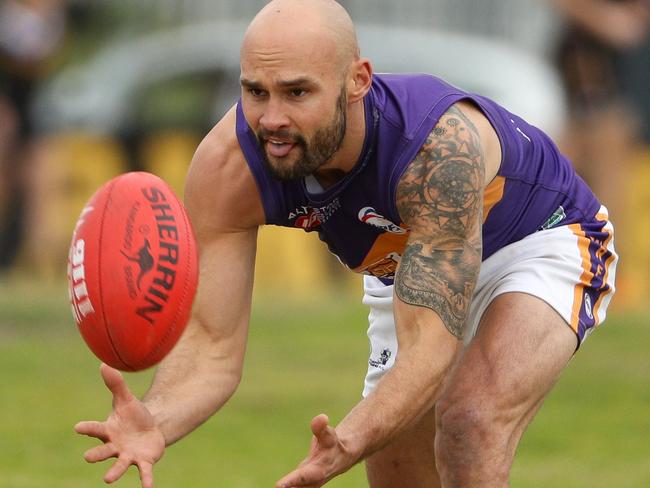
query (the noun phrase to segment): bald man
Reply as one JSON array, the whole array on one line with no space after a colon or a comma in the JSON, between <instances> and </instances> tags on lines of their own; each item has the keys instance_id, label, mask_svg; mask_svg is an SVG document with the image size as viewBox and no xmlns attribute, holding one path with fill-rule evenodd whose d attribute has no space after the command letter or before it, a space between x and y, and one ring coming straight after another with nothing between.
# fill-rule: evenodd
<instances>
[{"instance_id":1,"label":"bald man","mask_svg":"<svg viewBox=\"0 0 650 488\"><path fill-rule=\"evenodd\" d=\"M332 0L273 0L255 17L246 33L241 50L241 98L199 145L186 181L186 201L200 245L200 288L187 330L176 348L161 364L143 401L135 400L118 372L102 365L102 377L114 396L114 410L105 422L81 422L76 430L104 441L84 454L89 463L117 457L104 480L116 481L132 463L139 467L143 488L153 487L153 466L167 446L192 431L222 407L240 382L250 312L257 229L269 223L315 231L351 270L365 274L365 303L371 307L369 334L372 350L362 399L336 427L322 414L312 420L313 441L306 460L276 484L279 488L318 487L365 459L371 488L466 487L505 487L519 438L569 360L589 332L602 321L613 291L616 257L612 245L612 227L605 210L544 133L484 97L467 93L429 75L373 75L370 61L360 56L353 25L344 9Z\"/></svg>"}]
</instances>

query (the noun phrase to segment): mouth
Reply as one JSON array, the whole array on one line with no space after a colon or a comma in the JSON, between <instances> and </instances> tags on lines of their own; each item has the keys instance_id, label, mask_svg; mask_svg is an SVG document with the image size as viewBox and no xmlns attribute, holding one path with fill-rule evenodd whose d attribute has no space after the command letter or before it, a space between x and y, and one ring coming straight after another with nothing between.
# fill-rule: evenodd
<instances>
[{"instance_id":1,"label":"mouth","mask_svg":"<svg viewBox=\"0 0 650 488\"><path fill-rule=\"evenodd\" d=\"M286 157L294 147L295 143L291 142L268 138L265 142L266 149L269 154L275 157L279 158Z\"/></svg>"}]
</instances>

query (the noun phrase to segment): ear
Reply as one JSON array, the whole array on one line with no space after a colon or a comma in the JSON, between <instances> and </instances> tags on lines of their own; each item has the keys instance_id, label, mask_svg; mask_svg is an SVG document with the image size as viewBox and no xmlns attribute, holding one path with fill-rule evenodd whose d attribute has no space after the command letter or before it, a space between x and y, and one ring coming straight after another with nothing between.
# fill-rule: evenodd
<instances>
[{"instance_id":1,"label":"ear","mask_svg":"<svg viewBox=\"0 0 650 488\"><path fill-rule=\"evenodd\" d=\"M353 103L359 101L367 94L370 89L372 81L372 66L368 58L360 58L353 63L350 72L350 76L348 84L348 103Z\"/></svg>"}]
</instances>

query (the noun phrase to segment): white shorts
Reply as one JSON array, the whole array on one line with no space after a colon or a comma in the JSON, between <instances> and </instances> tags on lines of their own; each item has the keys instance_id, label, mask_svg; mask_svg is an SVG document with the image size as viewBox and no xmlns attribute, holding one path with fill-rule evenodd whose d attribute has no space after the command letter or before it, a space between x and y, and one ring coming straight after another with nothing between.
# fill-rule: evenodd
<instances>
[{"instance_id":1,"label":"white shorts","mask_svg":"<svg viewBox=\"0 0 650 488\"><path fill-rule=\"evenodd\" d=\"M465 344L475 336L481 317L494 298L504 293L519 292L530 294L544 300L560 314L576 334L579 345L605 318L607 308L615 289L614 283L617 260L613 239L613 226L607 219L606 210L604 206L594 221L584 224L571 224L537 232L502 248L483 262L468 315ZM377 277L364 276L364 303L370 307L368 336L371 348L368 370L363 395L367 396L374 388L382 376L394 363L398 350L393 313L393 286L382 283Z\"/></svg>"}]
</instances>

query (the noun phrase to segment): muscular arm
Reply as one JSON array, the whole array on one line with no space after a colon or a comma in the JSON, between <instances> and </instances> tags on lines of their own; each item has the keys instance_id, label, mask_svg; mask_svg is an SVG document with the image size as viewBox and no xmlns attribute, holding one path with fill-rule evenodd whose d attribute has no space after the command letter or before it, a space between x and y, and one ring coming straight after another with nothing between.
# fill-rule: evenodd
<instances>
[{"instance_id":1,"label":"muscular arm","mask_svg":"<svg viewBox=\"0 0 650 488\"><path fill-rule=\"evenodd\" d=\"M458 339L463 338L466 316L481 262L481 241L482 191L485 172L482 149L476 128L458 107L453 106L441 119L417 157L405 171L398 186L397 205L402 218L411 228L411 234L397 273L394 290L400 300L396 304L396 311L412 314L418 312L402 305L406 304L428 308L437 314L445 327Z\"/></svg>"},{"instance_id":2,"label":"muscular arm","mask_svg":"<svg viewBox=\"0 0 650 488\"><path fill-rule=\"evenodd\" d=\"M336 429L342 444L360 460L384 446L388 441L432 408L442 382L458 349L465 330L465 320L481 262L481 236L480 229L485 168L485 158L480 136L462 104L457 104L444 114L415 159L405 171L398 186L397 201L401 216L412 230L396 276L394 309L399 345L399 351L395 366L387 373L373 393L354 408Z\"/></svg>"},{"instance_id":3,"label":"muscular arm","mask_svg":"<svg viewBox=\"0 0 650 488\"><path fill-rule=\"evenodd\" d=\"M210 417L231 397L239 383L241 377L250 313L256 245L257 227L263 220L263 213L254 182L234 142L229 138L231 124L224 124L228 129L225 134L219 126L199 147L189 172L185 193L186 205L193 224L199 245L200 261L199 286L190 321L181 339L170 355L159 366L144 401L164 435L166 443L171 444L191 431Z\"/></svg>"},{"instance_id":4,"label":"muscular arm","mask_svg":"<svg viewBox=\"0 0 650 488\"><path fill-rule=\"evenodd\" d=\"M167 445L171 444L196 428L218 410L231 397L238 385L241 377L249 321L255 250L255 230L221 235L203 245L201 252L200 288L195 303L192 317L182 338L173 351L158 367L152 385L143 400L163 433Z\"/></svg>"}]
</instances>

